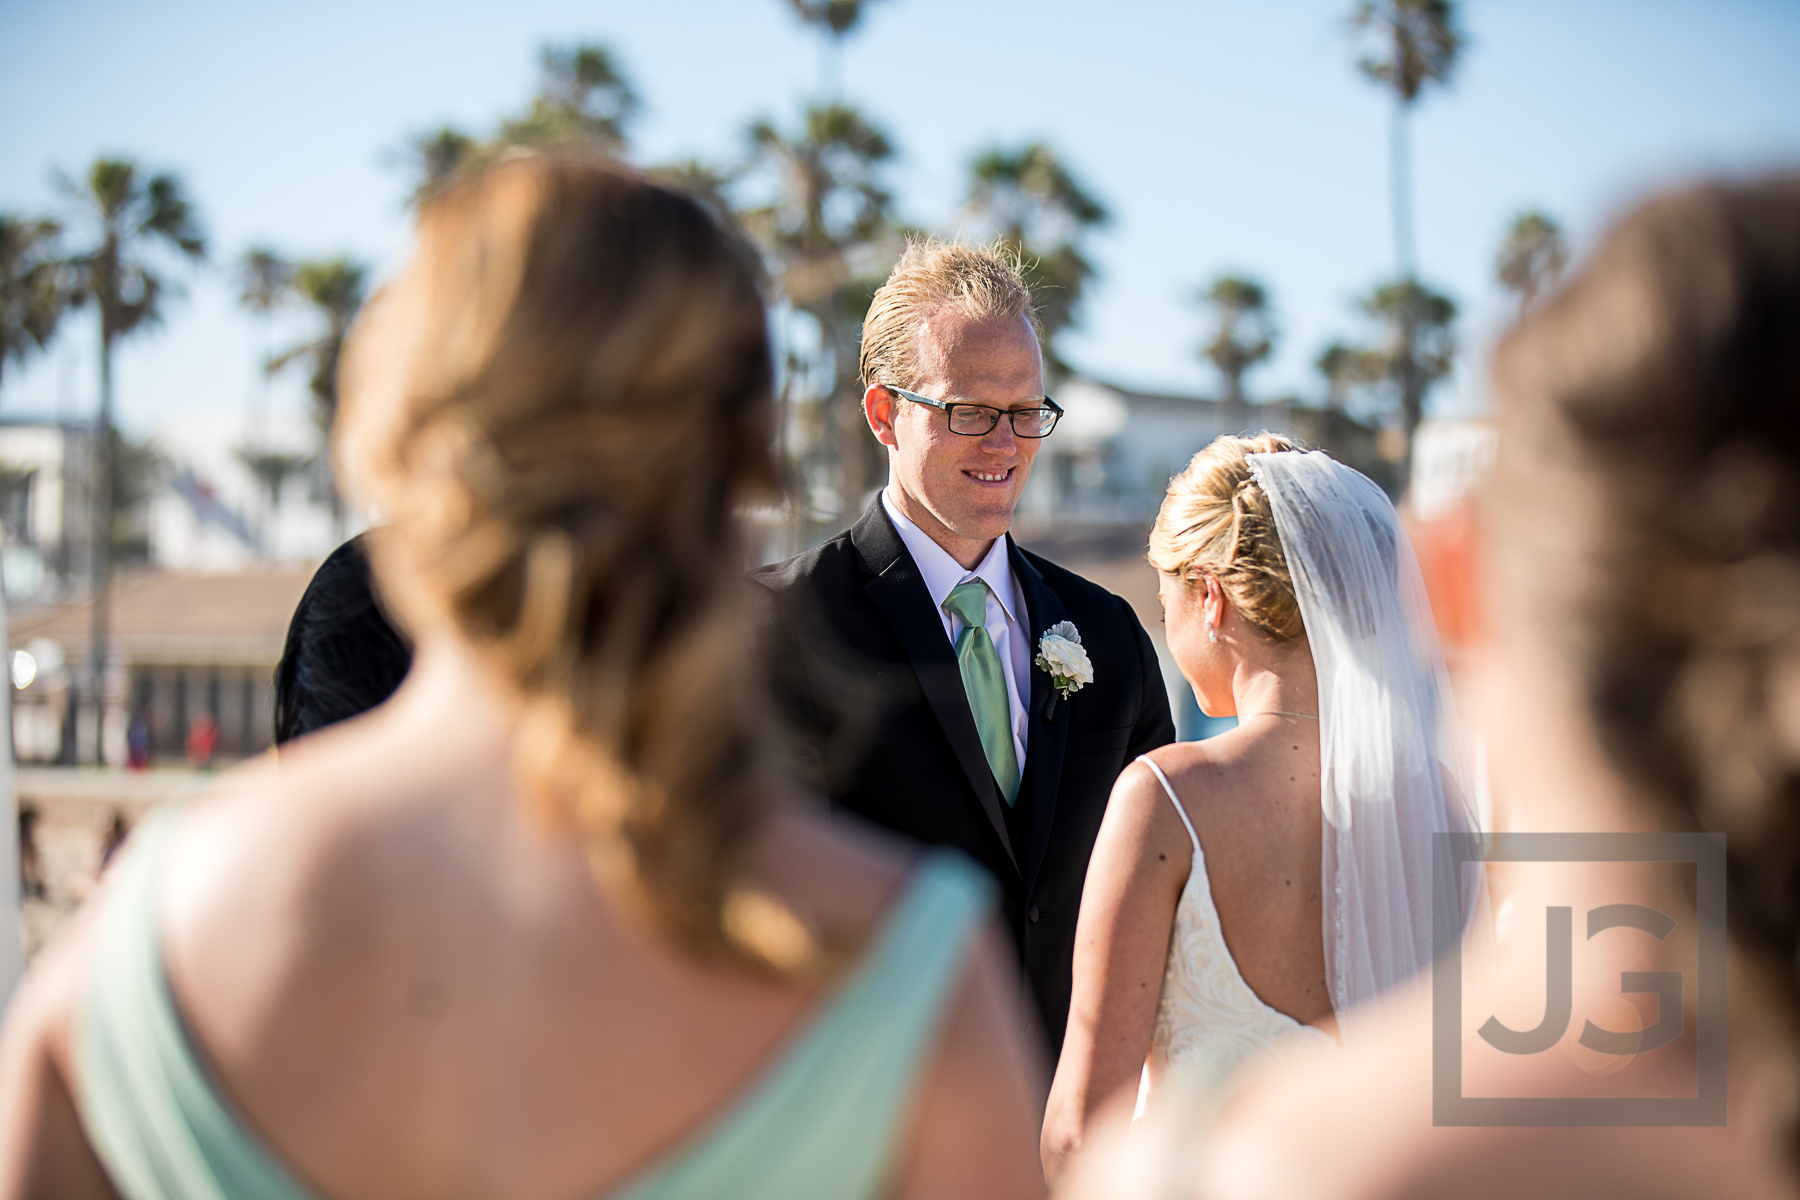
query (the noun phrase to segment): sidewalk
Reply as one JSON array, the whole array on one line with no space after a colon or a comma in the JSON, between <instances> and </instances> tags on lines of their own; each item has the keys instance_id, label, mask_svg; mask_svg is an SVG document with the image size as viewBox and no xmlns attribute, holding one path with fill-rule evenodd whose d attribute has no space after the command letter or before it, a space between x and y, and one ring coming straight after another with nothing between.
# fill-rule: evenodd
<instances>
[{"instance_id":1,"label":"sidewalk","mask_svg":"<svg viewBox=\"0 0 1800 1200\"><path fill-rule=\"evenodd\" d=\"M45 887L43 897L25 897L22 906L26 963L82 903L99 874L104 848L116 817L127 829L155 804L192 795L218 780L221 772L174 769L131 771L98 768L20 767L16 773L20 809L32 808L38 813L34 834Z\"/></svg>"}]
</instances>

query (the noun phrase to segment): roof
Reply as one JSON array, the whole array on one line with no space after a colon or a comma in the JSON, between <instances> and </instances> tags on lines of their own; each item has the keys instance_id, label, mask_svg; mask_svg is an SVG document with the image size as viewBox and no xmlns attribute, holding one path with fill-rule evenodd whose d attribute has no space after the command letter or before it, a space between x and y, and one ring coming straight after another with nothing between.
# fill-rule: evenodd
<instances>
[{"instance_id":1,"label":"roof","mask_svg":"<svg viewBox=\"0 0 1800 1200\"><path fill-rule=\"evenodd\" d=\"M112 639L119 657L126 663L271 666L278 661L290 618L315 568L273 569L235 574L207 575L149 572L124 576L114 582L110 610ZM42 637L59 643L71 661L85 662L91 634L92 605L87 600L20 610L12 615L10 640L15 646Z\"/></svg>"}]
</instances>

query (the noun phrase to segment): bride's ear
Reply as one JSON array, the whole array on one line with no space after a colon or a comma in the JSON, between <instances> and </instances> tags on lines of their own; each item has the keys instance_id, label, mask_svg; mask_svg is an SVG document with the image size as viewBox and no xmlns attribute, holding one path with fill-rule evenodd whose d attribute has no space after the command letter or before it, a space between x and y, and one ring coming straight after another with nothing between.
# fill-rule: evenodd
<instances>
[{"instance_id":1,"label":"bride's ear","mask_svg":"<svg viewBox=\"0 0 1800 1200\"><path fill-rule=\"evenodd\" d=\"M1223 625L1227 607L1223 591L1216 578L1209 574L1202 576L1204 583L1204 592L1201 599L1203 614L1209 626L1215 630Z\"/></svg>"}]
</instances>

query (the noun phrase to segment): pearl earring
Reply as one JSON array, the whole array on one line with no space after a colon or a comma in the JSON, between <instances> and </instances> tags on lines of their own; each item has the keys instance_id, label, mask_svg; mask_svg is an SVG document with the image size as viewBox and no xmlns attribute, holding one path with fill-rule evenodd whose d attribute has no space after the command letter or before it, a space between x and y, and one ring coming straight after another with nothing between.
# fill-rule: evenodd
<instances>
[{"instance_id":1,"label":"pearl earring","mask_svg":"<svg viewBox=\"0 0 1800 1200\"><path fill-rule=\"evenodd\" d=\"M1211 619L1209 616L1205 621L1206 630L1210 642L1216 643L1218 639Z\"/></svg>"}]
</instances>

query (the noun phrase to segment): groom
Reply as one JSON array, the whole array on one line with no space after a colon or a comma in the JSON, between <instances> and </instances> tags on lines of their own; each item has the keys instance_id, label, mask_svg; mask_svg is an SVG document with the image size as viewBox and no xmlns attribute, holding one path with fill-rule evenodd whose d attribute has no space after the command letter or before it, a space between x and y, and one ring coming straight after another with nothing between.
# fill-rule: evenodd
<instances>
[{"instance_id":1,"label":"groom","mask_svg":"<svg viewBox=\"0 0 1800 1200\"><path fill-rule=\"evenodd\" d=\"M772 594L776 689L814 783L833 804L925 843L953 846L985 866L1000 884L1005 922L1015 938L1037 1010L1027 1018L1056 1060L1067 1019L1075 931L1085 873L1111 787L1132 758L1175 739L1170 710L1153 647L1127 603L1094 584L1016 546L1007 532L1037 451L1061 412L1043 393L1042 358L1030 292L1016 266L986 248L921 240L908 247L865 317L861 354L864 417L889 460L889 484L849 531L755 576ZM1091 682L1058 667L1067 696L1039 662L1044 635L1066 621L1091 664Z\"/></svg>"}]
</instances>

